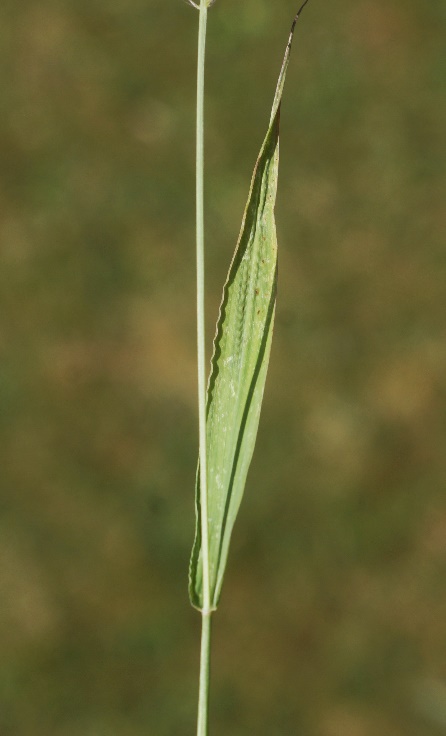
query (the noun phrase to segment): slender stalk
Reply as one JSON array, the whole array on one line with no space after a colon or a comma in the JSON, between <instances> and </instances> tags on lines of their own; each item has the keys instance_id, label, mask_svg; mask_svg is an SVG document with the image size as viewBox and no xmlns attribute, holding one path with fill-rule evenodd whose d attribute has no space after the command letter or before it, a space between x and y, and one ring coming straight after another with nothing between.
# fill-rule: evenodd
<instances>
[{"instance_id":1,"label":"slender stalk","mask_svg":"<svg viewBox=\"0 0 446 736\"><path fill-rule=\"evenodd\" d=\"M203 203L204 153L204 113L204 80L207 9L206 0L201 0L199 22L197 77L197 108L196 131L196 249L197 271L197 331L198 377L199 431L200 485L201 520L201 540L203 575L203 614L208 614L210 610L209 558L208 509L207 478L206 436L206 386L205 363L205 318L204 289L204 207Z\"/></svg>"},{"instance_id":2,"label":"slender stalk","mask_svg":"<svg viewBox=\"0 0 446 736\"><path fill-rule=\"evenodd\" d=\"M209 691L210 669L210 650L211 628L211 611L207 614L202 614L201 654L200 659L200 675L197 730L197 736L207 736L208 732L208 713Z\"/></svg>"},{"instance_id":3,"label":"slender stalk","mask_svg":"<svg viewBox=\"0 0 446 736\"><path fill-rule=\"evenodd\" d=\"M201 525L201 542L203 573L203 599L200 668L197 736L208 736L208 717L211 617L209 570L208 496L207 491L206 421L206 380L205 357L205 315L204 292L204 125L204 86L205 52L208 0L200 0L199 17L197 74L196 152L196 250L197 272L197 339L198 375L199 435Z\"/></svg>"}]
</instances>

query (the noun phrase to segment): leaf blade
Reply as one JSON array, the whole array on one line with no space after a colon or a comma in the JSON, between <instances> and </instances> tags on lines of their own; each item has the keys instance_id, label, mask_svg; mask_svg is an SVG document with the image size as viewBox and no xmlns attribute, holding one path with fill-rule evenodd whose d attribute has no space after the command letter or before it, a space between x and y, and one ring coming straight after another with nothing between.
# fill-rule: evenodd
<instances>
[{"instance_id":1,"label":"leaf blade","mask_svg":"<svg viewBox=\"0 0 446 736\"><path fill-rule=\"evenodd\" d=\"M286 50L275 94L269 127L256 163L237 245L225 285L218 319L208 388L206 434L207 450L209 569L211 607L215 609L219 601L231 535L244 490L245 483L255 444L270 352L274 320L277 283L277 243L274 212L278 173L280 106L294 29L294 22ZM201 552L201 525L199 473L197 473L196 490L196 533L191 559L189 577L189 592L192 606L203 609L203 564Z\"/></svg>"}]
</instances>

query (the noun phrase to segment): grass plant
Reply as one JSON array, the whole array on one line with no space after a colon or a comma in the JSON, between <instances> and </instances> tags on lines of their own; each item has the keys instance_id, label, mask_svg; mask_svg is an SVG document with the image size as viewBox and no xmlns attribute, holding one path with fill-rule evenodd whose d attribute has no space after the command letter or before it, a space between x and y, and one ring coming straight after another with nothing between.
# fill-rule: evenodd
<instances>
[{"instance_id":1,"label":"grass plant","mask_svg":"<svg viewBox=\"0 0 446 736\"><path fill-rule=\"evenodd\" d=\"M190 564L189 589L191 603L202 613L202 625L197 736L207 736L210 668L211 617L219 602L232 531L244 491L246 479L255 444L272 340L277 286L277 244L274 211L278 176L280 108L296 22L308 0L303 3L293 21L276 89L268 128L254 170L239 237L224 288L216 330L209 382L206 390L205 375L204 238L204 88L206 32L208 10L214 1L201 0L200 4L190 3L199 10L197 85L196 146L196 226L199 455L196 488L196 531Z\"/></svg>"}]
</instances>

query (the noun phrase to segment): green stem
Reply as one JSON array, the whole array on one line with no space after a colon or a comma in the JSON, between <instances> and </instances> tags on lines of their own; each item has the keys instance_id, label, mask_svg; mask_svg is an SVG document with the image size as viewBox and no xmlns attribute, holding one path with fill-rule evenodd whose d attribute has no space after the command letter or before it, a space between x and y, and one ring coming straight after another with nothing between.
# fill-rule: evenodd
<instances>
[{"instance_id":1,"label":"green stem","mask_svg":"<svg viewBox=\"0 0 446 736\"><path fill-rule=\"evenodd\" d=\"M197 736L208 736L208 717L210 654L211 614L209 567L208 497L207 488L206 421L206 379L205 356L205 311L204 288L204 86L205 52L208 0L200 0L199 17L197 75L196 153L196 250L197 272L197 346L198 370L199 439L201 527L201 543L203 574L203 600L199 690Z\"/></svg>"},{"instance_id":2,"label":"green stem","mask_svg":"<svg viewBox=\"0 0 446 736\"><path fill-rule=\"evenodd\" d=\"M209 692L210 670L210 649L211 627L211 611L207 614L203 613L202 618L201 651L200 662L200 679L199 692L198 713L197 736L207 736L208 732L208 710Z\"/></svg>"},{"instance_id":3,"label":"green stem","mask_svg":"<svg viewBox=\"0 0 446 736\"><path fill-rule=\"evenodd\" d=\"M196 131L196 249L197 271L197 331L198 377L199 431L200 485L201 527L201 542L203 573L203 613L207 614L210 610L209 557L208 510L207 477L206 436L206 381L205 358L205 315L204 292L204 207L203 203L204 153L204 113L204 81L207 10L206 0L201 0L199 22L197 76L197 108Z\"/></svg>"}]
</instances>

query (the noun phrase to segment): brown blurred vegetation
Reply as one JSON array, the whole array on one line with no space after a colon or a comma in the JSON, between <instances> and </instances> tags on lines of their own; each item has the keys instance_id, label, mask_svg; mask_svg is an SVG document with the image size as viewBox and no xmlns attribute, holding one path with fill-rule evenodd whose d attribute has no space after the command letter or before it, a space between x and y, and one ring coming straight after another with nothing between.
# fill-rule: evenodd
<instances>
[{"instance_id":1,"label":"brown blurred vegetation","mask_svg":"<svg viewBox=\"0 0 446 736\"><path fill-rule=\"evenodd\" d=\"M199 623L187 600L186 574L193 533L193 493L197 446L194 290L194 111L196 12L178 0L2 0L0 7L0 503L0 736L169 736L194 733ZM234 539L221 608L216 618L212 699L212 734L238 736L433 736L446 732L446 254L445 250L446 72L444 0L344 0L326 4L313 0L300 21L283 104L278 216L280 271L277 324L258 445ZM211 338L223 281L237 235L253 164L263 136L289 25L296 8L289 2L219 0L210 13L207 85L207 287Z\"/></svg>"}]
</instances>

